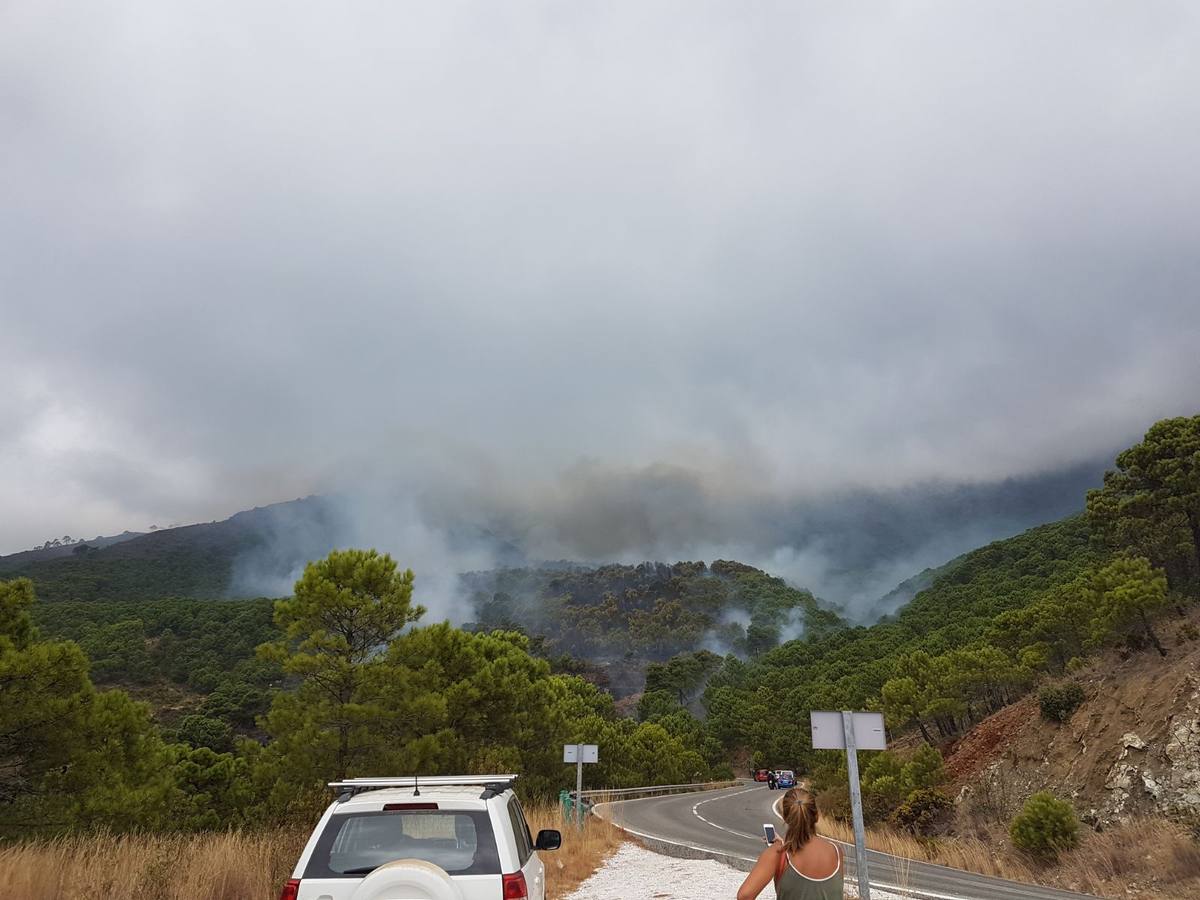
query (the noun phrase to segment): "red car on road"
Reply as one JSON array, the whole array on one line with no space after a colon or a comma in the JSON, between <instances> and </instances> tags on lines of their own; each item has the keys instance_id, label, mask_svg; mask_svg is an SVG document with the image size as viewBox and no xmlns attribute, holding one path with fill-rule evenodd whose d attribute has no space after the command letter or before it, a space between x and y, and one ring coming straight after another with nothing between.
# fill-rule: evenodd
<instances>
[{"instance_id":1,"label":"red car on road","mask_svg":"<svg viewBox=\"0 0 1200 900\"><path fill-rule=\"evenodd\" d=\"M755 769L753 777L754 781L764 783L768 781L768 777L769 769Z\"/></svg>"}]
</instances>

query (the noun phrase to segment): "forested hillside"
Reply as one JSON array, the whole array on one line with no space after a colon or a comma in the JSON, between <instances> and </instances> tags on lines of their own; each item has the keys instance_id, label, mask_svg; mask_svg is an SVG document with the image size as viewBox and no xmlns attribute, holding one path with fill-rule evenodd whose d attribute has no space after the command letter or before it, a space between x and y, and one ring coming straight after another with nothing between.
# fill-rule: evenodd
<instances>
[{"instance_id":1,"label":"forested hillside","mask_svg":"<svg viewBox=\"0 0 1200 900\"><path fill-rule=\"evenodd\" d=\"M710 566L700 563L501 570L464 576L479 620L463 626L471 632L512 631L529 636L531 654L549 660L556 672L581 675L619 698L642 692L647 664L703 649L756 656L801 633L825 634L846 627L835 614L822 608L811 595L751 567L720 560ZM268 691L279 684L279 669L254 657L256 646L278 638L270 599L229 600L168 598L155 600L103 600L38 602L32 609L34 621L48 638L76 641L90 658L92 681L103 686L119 686L150 702L160 723L189 739L197 734L211 746L228 747L236 736L255 734L254 718L265 710Z\"/></svg>"},{"instance_id":2,"label":"forested hillside","mask_svg":"<svg viewBox=\"0 0 1200 900\"><path fill-rule=\"evenodd\" d=\"M48 637L78 640L92 659L92 676L100 683L133 687L176 719L200 710L204 696L224 682L249 683L255 696L264 688L265 673L251 665L253 646L271 638L267 600L240 600L255 609L251 626L231 630L230 623L243 623L252 613L224 599L210 610L195 601L215 602L237 590L240 569L248 559L275 578L327 553L345 510L328 498L314 497L237 514L226 521L163 530L100 547L86 543L3 558L5 577L30 577L40 602L34 615ZM695 563L589 566L565 563L464 574L460 590L471 617L470 630L512 629L530 635L534 653L554 660L557 671L585 674L620 697L641 691L645 664L703 648L754 656L802 633L823 633L843 627L842 621L807 592L740 563ZM243 712L240 719L225 722L238 733L253 717ZM156 685L173 688L162 693L149 690Z\"/></svg>"},{"instance_id":3,"label":"forested hillside","mask_svg":"<svg viewBox=\"0 0 1200 900\"><path fill-rule=\"evenodd\" d=\"M91 680L100 687L119 687L148 702L155 719L174 738L193 745L228 751L238 736L259 736L256 718L266 711L271 693L281 685L282 674L277 664L256 658L256 647L278 637L271 600L200 600L175 598L153 601L38 602L31 606L32 621L47 639L75 641L89 659Z\"/></svg>"},{"instance_id":4,"label":"forested hillside","mask_svg":"<svg viewBox=\"0 0 1200 900\"><path fill-rule=\"evenodd\" d=\"M795 759L806 752L808 727L806 716L781 716L774 711L837 708L878 708L885 685L902 671L901 661L915 652L936 658L948 654L981 669L981 677L996 677L1004 683L1025 677L1012 670L1011 664L983 651L998 614L1028 605L1052 587L1068 582L1104 555L1091 546L1089 528L1083 515L1029 531L968 554L944 569L911 603L885 622L826 635L815 635L785 644L755 660L728 659L708 685L709 727L729 746L746 745L768 759ZM989 664L999 669L991 674Z\"/></svg>"},{"instance_id":5,"label":"forested hillside","mask_svg":"<svg viewBox=\"0 0 1200 900\"><path fill-rule=\"evenodd\" d=\"M812 594L754 568L733 561L717 560L709 566L702 562L531 569L511 569L464 575L463 582L478 619L470 627L478 629L515 628L544 637L550 654L564 653L585 658L639 658L658 660L702 648L753 657L802 634L825 635L847 627L837 614L822 606Z\"/></svg>"},{"instance_id":6,"label":"forested hillside","mask_svg":"<svg viewBox=\"0 0 1200 900\"><path fill-rule=\"evenodd\" d=\"M41 600L63 600L156 601L165 597L217 598L240 595L235 588L236 563L258 551L272 561L274 569L285 574L329 551L338 508L321 497L312 497L242 512L222 521L160 530L97 546L87 542L56 550L50 555L36 550L0 558L0 573L9 578L26 577L31 579ZM280 543L275 539L281 530L288 530L287 552L281 555L274 552Z\"/></svg>"}]
</instances>

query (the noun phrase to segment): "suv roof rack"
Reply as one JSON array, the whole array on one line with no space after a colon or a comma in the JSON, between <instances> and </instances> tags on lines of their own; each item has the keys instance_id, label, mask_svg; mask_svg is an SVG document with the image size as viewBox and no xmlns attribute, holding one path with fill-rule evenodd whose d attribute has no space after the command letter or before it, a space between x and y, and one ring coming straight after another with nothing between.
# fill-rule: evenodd
<instances>
[{"instance_id":1,"label":"suv roof rack","mask_svg":"<svg viewBox=\"0 0 1200 900\"><path fill-rule=\"evenodd\" d=\"M511 788L519 776L515 774L494 774L494 775L373 777L346 779L342 781L332 782L328 786L338 792L338 802L344 802L359 794L376 790L413 787L416 797L422 785L434 787L441 786L483 786L484 790L480 799L489 799Z\"/></svg>"}]
</instances>

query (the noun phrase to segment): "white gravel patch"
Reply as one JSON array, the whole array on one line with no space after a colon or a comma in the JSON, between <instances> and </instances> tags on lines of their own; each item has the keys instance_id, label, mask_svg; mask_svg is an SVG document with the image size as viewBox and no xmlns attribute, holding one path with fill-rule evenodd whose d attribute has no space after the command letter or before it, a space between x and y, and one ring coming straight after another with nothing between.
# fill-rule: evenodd
<instances>
[{"instance_id":1,"label":"white gravel patch","mask_svg":"<svg viewBox=\"0 0 1200 900\"><path fill-rule=\"evenodd\" d=\"M594 874L563 900L733 900L747 874L712 860L695 860L674 858L653 852L628 841ZM893 893L873 888L871 894L872 900L910 900ZM760 895L760 900L770 900L775 897L773 886L768 885ZM858 897L855 886L846 884L847 897Z\"/></svg>"}]
</instances>

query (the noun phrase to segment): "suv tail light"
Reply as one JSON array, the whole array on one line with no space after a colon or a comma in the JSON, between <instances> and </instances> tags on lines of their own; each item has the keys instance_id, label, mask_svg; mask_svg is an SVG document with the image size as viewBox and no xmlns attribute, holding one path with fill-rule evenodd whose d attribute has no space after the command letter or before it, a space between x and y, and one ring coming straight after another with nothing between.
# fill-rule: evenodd
<instances>
[{"instance_id":1,"label":"suv tail light","mask_svg":"<svg viewBox=\"0 0 1200 900\"><path fill-rule=\"evenodd\" d=\"M285 884L280 895L279 900L297 900L299 890L301 882L301 879L289 879Z\"/></svg>"},{"instance_id":2,"label":"suv tail light","mask_svg":"<svg viewBox=\"0 0 1200 900\"><path fill-rule=\"evenodd\" d=\"M507 874L502 876L503 882L503 900L528 900L528 892L526 880L523 872L519 872L512 874Z\"/></svg>"}]
</instances>

